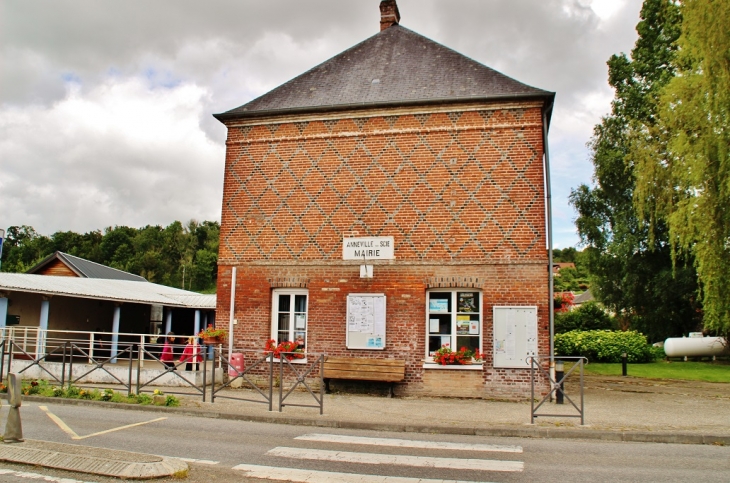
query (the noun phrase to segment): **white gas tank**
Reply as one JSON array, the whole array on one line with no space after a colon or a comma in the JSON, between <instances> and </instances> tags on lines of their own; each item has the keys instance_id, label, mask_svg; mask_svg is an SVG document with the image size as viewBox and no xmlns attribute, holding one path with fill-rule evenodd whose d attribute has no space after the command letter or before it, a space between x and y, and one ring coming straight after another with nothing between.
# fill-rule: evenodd
<instances>
[{"instance_id":1,"label":"white gas tank","mask_svg":"<svg viewBox=\"0 0 730 483\"><path fill-rule=\"evenodd\" d=\"M664 345L664 351L668 357L708 357L722 355L730 353L727 341L721 337L691 337L687 338L666 338Z\"/></svg>"}]
</instances>

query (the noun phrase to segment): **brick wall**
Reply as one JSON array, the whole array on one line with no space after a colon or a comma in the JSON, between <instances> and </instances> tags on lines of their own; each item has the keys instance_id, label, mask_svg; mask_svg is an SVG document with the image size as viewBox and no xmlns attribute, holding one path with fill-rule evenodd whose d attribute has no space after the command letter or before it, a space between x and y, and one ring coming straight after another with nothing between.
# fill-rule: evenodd
<instances>
[{"instance_id":1,"label":"brick wall","mask_svg":"<svg viewBox=\"0 0 730 483\"><path fill-rule=\"evenodd\" d=\"M217 321L227 324L229 315L231 266L237 266L235 345L244 348L260 348L271 335L271 289L278 287L304 287L309 290L308 351L339 355L405 358L407 384L398 389L400 393L447 394L440 382L450 371L438 372L423 368L426 338L426 292L431 286L474 287L483 292L483 347L488 356L482 371L466 371L462 376L483 389L475 397L522 397L529 393L529 384L524 388L527 371L491 369L492 305L537 305L540 355L548 355L548 279L542 151L541 107L539 103L505 103L422 109L403 109L227 122L228 134L219 262ZM350 293L384 293L387 298L387 351L348 351L345 347L346 296ZM359 279L359 262L342 261L342 239L348 236L394 236L395 260L374 262L374 279Z\"/></svg>"},{"instance_id":2,"label":"brick wall","mask_svg":"<svg viewBox=\"0 0 730 483\"><path fill-rule=\"evenodd\" d=\"M395 236L395 254L398 261L546 259L541 116L540 107L530 103L506 106L483 106L464 111L404 112L398 115L375 113L346 117L241 125L229 122L221 232L220 263L224 265L257 260L339 261L343 235Z\"/></svg>"},{"instance_id":3,"label":"brick wall","mask_svg":"<svg viewBox=\"0 0 730 483\"><path fill-rule=\"evenodd\" d=\"M244 349L262 349L271 335L271 289L285 285L281 281L290 280L291 286L298 287L305 282L309 292L307 351L335 356L406 359L406 385L398 388L398 394L450 395L465 397L464 387L453 393L454 385L443 385L439 383L445 376L442 369L423 369L426 352L426 291L437 284L446 285L451 280L469 278L473 287L482 293L483 349L485 353L484 370L458 376L481 380L482 390L471 393L471 397L522 398L529 394L529 370L492 369L492 307L502 305L538 305L539 355L547 355L549 348L547 292L547 264L515 264L494 265L415 265L399 266L383 264L374 266L374 279L360 279L358 265L336 266L238 265L237 270L235 317L238 321L234 329L234 345ZM346 300L349 293L382 293L386 295L386 345L384 351L350 350L346 348ZM231 267L219 267L218 322L227 327L229 313ZM466 283L455 281L456 286Z\"/></svg>"}]
</instances>

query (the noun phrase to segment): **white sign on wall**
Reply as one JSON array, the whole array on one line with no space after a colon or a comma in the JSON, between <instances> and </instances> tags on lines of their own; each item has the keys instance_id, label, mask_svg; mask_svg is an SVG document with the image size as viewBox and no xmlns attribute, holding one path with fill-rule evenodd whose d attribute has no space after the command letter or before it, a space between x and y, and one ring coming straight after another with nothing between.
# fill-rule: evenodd
<instances>
[{"instance_id":1,"label":"white sign on wall","mask_svg":"<svg viewBox=\"0 0 730 483\"><path fill-rule=\"evenodd\" d=\"M386 342L385 336L386 328L386 298L384 294L348 294L347 299L347 319L346 348L351 349L384 350Z\"/></svg>"},{"instance_id":2,"label":"white sign on wall","mask_svg":"<svg viewBox=\"0 0 730 483\"><path fill-rule=\"evenodd\" d=\"M530 368L530 357L537 357L538 353L537 307L531 306L494 306L493 311L493 352L495 368Z\"/></svg>"},{"instance_id":3,"label":"white sign on wall","mask_svg":"<svg viewBox=\"0 0 730 483\"><path fill-rule=\"evenodd\" d=\"M394 259L394 237L390 236L384 237L371 237L343 238L343 260L387 260Z\"/></svg>"}]
</instances>

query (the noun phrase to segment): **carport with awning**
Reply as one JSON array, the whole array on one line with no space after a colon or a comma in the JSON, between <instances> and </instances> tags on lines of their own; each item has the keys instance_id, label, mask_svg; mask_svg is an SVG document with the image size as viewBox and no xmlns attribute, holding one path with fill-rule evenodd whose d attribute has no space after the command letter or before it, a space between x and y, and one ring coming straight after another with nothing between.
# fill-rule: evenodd
<instances>
[{"instance_id":1,"label":"carport with awning","mask_svg":"<svg viewBox=\"0 0 730 483\"><path fill-rule=\"evenodd\" d=\"M112 332L112 349L116 349L118 333L149 334L153 336L159 333L195 334L208 323L213 323L216 300L216 294L201 294L143 281L117 280L9 273L0 273L0 330L9 322L19 328L30 327L46 330Z\"/></svg>"}]
</instances>

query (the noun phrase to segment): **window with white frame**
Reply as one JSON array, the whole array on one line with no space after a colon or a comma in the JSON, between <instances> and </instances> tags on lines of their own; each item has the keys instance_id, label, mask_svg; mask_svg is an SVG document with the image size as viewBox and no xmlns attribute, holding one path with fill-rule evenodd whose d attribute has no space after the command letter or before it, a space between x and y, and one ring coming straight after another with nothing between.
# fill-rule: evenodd
<instances>
[{"instance_id":1,"label":"window with white frame","mask_svg":"<svg viewBox=\"0 0 730 483\"><path fill-rule=\"evenodd\" d=\"M289 341L295 341L303 351L306 347L307 335L307 305L308 291L305 289L275 289L273 292L272 309L272 338L275 339L277 345L282 342Z\"/></svg>"},{"instance_id":2,"label":"window with white frame","mask_svg":"<svg viewBox=\"0 0 730 483\"><path fill-rule=\"evenodd\" d=\"M435 351L445 346L455 351L463 347L473 350L481 350L482 332L482 313L481 292L472 290L462 289L448 290L438 289L427 292L427 356L432 357Z\"/></svg>"}]
</instances>

